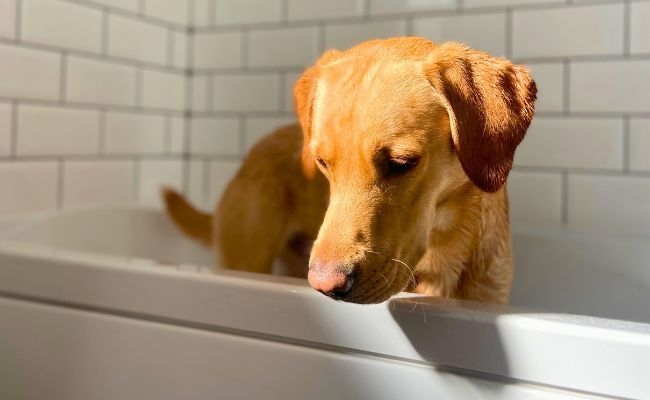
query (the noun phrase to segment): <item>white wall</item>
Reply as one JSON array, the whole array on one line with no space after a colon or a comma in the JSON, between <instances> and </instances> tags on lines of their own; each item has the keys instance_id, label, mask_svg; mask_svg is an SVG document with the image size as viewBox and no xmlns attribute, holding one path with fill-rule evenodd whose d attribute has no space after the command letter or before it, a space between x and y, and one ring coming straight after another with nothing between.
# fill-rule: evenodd
<instances>
[{"instance_id":1,"label":"white wall","mask_svg":"<svg viewBox=\"0 0 650 400\"><path fill-rule=\"evenodd\" d=\"M513 222L519 224L650 235L650 24L650 1L644 0L199 0L0 0L0 187L13 189L0 191L0 213L17 212L103 202L154 201L159 182L166 181L184 188L199 204L210 208L253 141L276 125L294 120L290 88L302 69L329 47L343 48L368 38L418 34L436 41L456 40L530 66L539 86L537 116L517 155L510 183Z\"/></svg>"}]
</instances>

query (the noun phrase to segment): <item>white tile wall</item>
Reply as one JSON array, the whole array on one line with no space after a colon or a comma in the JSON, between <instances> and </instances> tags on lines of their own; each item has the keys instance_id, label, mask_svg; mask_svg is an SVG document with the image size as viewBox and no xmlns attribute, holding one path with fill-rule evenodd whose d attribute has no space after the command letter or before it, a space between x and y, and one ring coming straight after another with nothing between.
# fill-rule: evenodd
<instances>
[{"instance_id":1,"label":"white tile wall","mask_svg":"<svg viewBox=\"0 0 650 400\"><path fill-rule=\"evenodd\" d=\"M213 109L217 111L277 111L279 107L279 76L276 74L228 74L226 75L215 75L213 78L212 91L213 89Z\"/></svg>"},{"instance_id":2,"label":"white tile wall","mask_svg":"<svg viewBox=\"0 0 650 400\"><path fill-rule=\"evenodd\" d=\"M210 78L206 75L196 75L191 78L191 88L192 94L191 103L191 107L193 111L206 111L210 108L208 100L211 95L212 90Z\"/></svg>"},{"instance_id":3,"label":"white tile wall","mask_svg":"<svg viewBox=\"0 0 650 400\"><path fill-rule=\"evenodd\" d=\"M168 31L161 27L149 24L144 21L129 17L124 17L120 15L110 15L109 22L108 53L113 56L123 57L141 61L162 64L166 63L168 55Z\"/></svg>"},{"instance_id":4,"label":"white tile wall","mask_svg":"<svg viewBox=\"0 0 650 400\"><path fill-rule=\"evenodd\" d=\"M15 37L15 30L16 0L0 0L0 37L12 39Z\"/></svg>"},{"instance_id":5,"label":"white tile wall","mask_svg":"<svg viewBox=\"0 0 650 400\"><path fill-rule=\"evenodd\" d=\"M160 195L160 191L162 187L171 187L180 190L182 189L183 171L183 164L182 160L144 160L140 162L139 171L139 190L137 194L139 203L152 206L162 206Z\"/></svg>"},{"instance_id":6,"label":"white tile wall","mask_svg":"<svg viewBox=\"0 0 650 400\"><path fill-rule=\"evenodd\" d=\"M301 74L293 72L289 72L284 75L284 99L282 107L284 111L288 111L294 114L294 102L293 89L296 82L299 78Z\"/></svg>"},{"instance_id":7,"label":"white tile wall","mask_svg":"<svg viewBox=\"0 0 650 400\"><path fill-rule=\"evenodd\" d=\"M172 44L173 50L172 61L172 65L177 68L188 68L188 45L189 37L186 33L174 31L172 37L173 42Z\"/></svg>"},{"instance_id":8,"label":"white tile wall","mask_svg":"<svg viewBox=\"0 0 650 400\"><path fill-rule=\"evenodd\" d=\"M99 133L99 112L94 110L70 109L21 105L18 109L18 123L19 134L17 138L17 154L26 156L33 155L61 155L94 154L98 153Z\"/></svg>"},{"instance_id":9,"label":"white tile wall","mask_svg":"<svg viewBox=\"0 0 650 400\"><path fill-rule=\"evenodd\" d=\"M22 39L26 41L61 47L99 53L101 49L102 37L102 15L99 10L76 4L57 0L21 0L21 25Z\"/></svg>"},{"instance_id":10,"label":"white tile wall","mask_svg":"<svg viewBox=\"0 0 650 400\"><path fill-rule=\"evenodd\" d=\"M64 165L63 190L63 207L80 207L109 204L129 204L133 199L133 161L66 161Z\"/></svg>"},{"instance_id":11,"label":"white tile wall","mask_svg":"<svg viewBox=\"0 0 650 400\"><path fill-rule=\"evenodd\" d=\"M13 116L12 107L10 103L6 103L0 102L0 157L10 155L11 151L12 135L12 126Z\"/></svg>"},{"instance_id":12,"label":"white tile wall","mask_svg":"<svg viewBox=\"0 0 650 400\"><path fill-rule=\"evenodd\" d=\"M66 99L75 102L129 106L135 106L136 82L136 71L135 67L113 63L111 62L73 56L69 56L67 61L66 90Z\"/></svg>"},{"instance_id":13,"label":"white tile wall","mask_svg":"<svg viewBox=\"0 0 650 400\"><path fill-rule=\"evenodd\" d=\"M640 171L650 171L650 119L630 119L630 169Z\"/></svg>"},{"instance_id":14,"label":"white tile wall","mask_svg":"<svg viewBox=\"0 0 650 400\"><path fill-rule=\"evenodd\" d=\"M186 127L186 119L182 117L178 116L169 118L170 130L169 144L167 149L170 154L179 155L185 153Z\"/></svg>"},{"instance_id":15,"label":"white tile wall","mask_svg":"<svg viewBox=\"0 0 650 400\"><path fill-rule=\"evenodd\" d=\"M222 33L198 33L193 36L193 68L198 69L223 68L229 68L240 67L242 64L242 38L243 34L240 32L226 32Z\"/></svg>"},{"instance_id":16,"label":"white tile wall","mask_svg":"<svg viewBox=\"0 0 650 400\"><path fill-rule=\"evenodd\" d=\"M86 0L86 1L100 5L104 5L113 9L125 10L133 12L139 12L139 4L140 0Z\"/></svg>"},{"instance_id":17,"label":"white tile wall","mask_svg":"<svg viewBox=\"0 0 650 400\"><path fill-rule=\"evenodd\" d=\"M231 179L235 176L240 166L238 162L222 161L211 161L209 165L207 181L208 184L206 200L206 205L208 206L216 204L219 198L220 198Z\"/></svg>"},{"instance_id":18,"label":"white tile wall","mask_svg":"<svg viewBox=\"0 0 650 400\"><path fill-rule=\"evenodd\" d=\"M189 2L180 0L143 0L144 14L148 16L176 24L182 26L187 26L189 19Z\"/></svg>"},{"instance_id":19,"label":"white tile wall","mask_svg":"<svg viewBox=\"0 0 650 400\"><path fill-rule=\"evenodd\" d=\"M15 214L31 212L40 212L53 210L57 208L58 185L57 166L56 162L0 162L0 185L3 189L0 193L0 214Z\"/></svg>"},{"instance_id":20,"label":"white tile wall","mask_svg":"<svg viewBox=\"0 0 650 400\"><path fill-rule=\"evenodd\" d=\"M535 107L538 112L561 112L564 108L564 101L565 86L564 79L565 67L563 63L559 62L551 63L529 63L527 66L531 72L538 88L537 99Z\"/></svg>"},{"instance_id":21,"label":"white tile wall","mask_svg":"<svg viewBox=\"0 0 650 400\"><path fill-rule=\"evenodd\" d=\"M647 177L616 176L579 175L569 176L568 217L568 227L579 230L598 231L609 233L646 235L650 235L650 182Z\"/></svg>"},{"instance_id":22,"label":"white tile wall","mask_svg":"<svg viewBox=\"0 0 650 400\"><path fill-rule=\"evenodd\" d=\"M150 115L133 113L113 112L108 112L105 117L105 138L104 153L109 154L162 154L165 149L165 118L161 115Z\"/></svg>"},{"instance_id":23,"label":"white tile wall","mask_svg":"<svg viewBox=\"0 0 650 400\"><path fill-rule=\"evenodd\" d=\"M145 70L142 77L143 84L142 105L146 108L156 108L181 111L185 104L185 80L184 76L176 73L165 72L149 70Z\"/></svg>"},{"instance_id":24,"label":"white tile wall","mask_svg":"<svg viewBox=\"0 0 650 400\"><path fill-rule=\"evenodd\" d=\"M364 10L363 0L330 0L326 1L318 0L287 0L288 16L288 20L297 20L320 19L343 17L361 16Z\"/></svg>"},{"instance_id":25,"label":"white tile wall","mask_svg":"<svg viewBox=\"0 0 650 400\"><path fill-rule=\"evenodd\" d=\"M557 174L514 171L510 174L507 188L510 202L510 216L512 220L521 225L531 225L547 227L559 227L562 223L562 177Z\"/></svg>"},{"instance_id":26,"label":"white tile wall","mask_svg":"<svg viewBox=\"0 0 650 400\"><path fill-rule=\"evenodd\" d=\"M0 43L0 89L0 96L6 97L29 98L58 100L60 91L60 75L61 56L53 52L28 49L12 45L7 45Z\"/></svg>"},{"instance_id":27,"label":"white tile wall","mask_svg":"<svg viewBox=\"0 0 650 400\"><path fill-rule=\"evenodd\" d=\"M466 44L471 47L496 55L501 56L505 55L506 49L506 15L503 11L498 13L471 15L434 17L432 18L415 18L413 24L413 33L418 36L422 36L437 42L454 41L458 41ZM475 28L481 26L480 30Z\"/></svg>"},{"instance_id":28,"label":"white tile wall","mask_svg":"<svg viewBox=\"0 0 650 400\"><path fill-rule=\"evenodd\" d=\"M425 0L369 0L369 11L371 15L375 15L401 13L410 13L424 11L452 10L457 7L457 0L437 0L433 1Z\"/></svg>"},{"instance_id":29,"label":"white tile wall","mask_svg":"<svg viewBox=\"0 0 650 400\"><path fill-rule=\"evenodd\" d=\"M515 165L522 166L571 168L585 168L623 170L623 121L619 119L545 118L539 117L534 120L516 154ZM589 151L584 150L588 147Z\"/></svg>"},{"instance_id":30,"label":"white tile wall","mask_svg":"<svg viewBox=\"0 0 650 400\"><path fill-rule=\"evenodd\" d=\"M650 26L647 21L650 21L650 2L636 2L631 4L630 17L630 47L632 53L650 53Z\"/></svg>"},{"instance_id":31,"label":"white tile wall","mask_svg":"<svg viewBox=\"0 0 650 400\"><path fill-rule=\"evenodd\" d=\"M268 22L279 22L281 18L282 5L280 0L218 0L213 8L213 19L217 25L246 24Z\"/></svg>"},{"instance_id":32,"label":"white tile wall","mask_svg":"<svg viewBox=\"0 0 650 400\"><path fill-rule=\"evenodd\" d=\"M298 28L287 28L267 30L250 31L248 42L248 61L250 66L258 67L301 66L307 65L316 60L319 51L318 44L318 32L316 27L300 27Z\"/></svg>"},{"instance_id":33,"label":"white tile wall","mask_svg":"<svg viewBox=\"0 0 650 400\"><path fill-rule=\"evenodd\" d=\"M570 64L570 72L571 78L569 86L571 111L602 112L650 112L650 60L629 60L607 61L577 62Z\"/></svg>"},{"instance_id":34,"label":"white tile wall","mask_svg":"<svg viewBox=\"0 0 650 400\"><path fill-rule=\"evenodd\" d=\"M253 117L246 120L245 143L246 151L250 150L260 139L279 127L293 123L297 120L293 117Z\"/></svg>"},{"instance_id":35,"label":"white tile wall","mask_svg":"<svg viewBox=\"0 0 650 400\"><path fill-rule=\"evenodd\" d=\"M192 25L193 27L200 28L206 27L211 25L212 21L213 13L213 9L215 6L214 0L194 0L193 6Z\"/></svg>"},{"instance_id":36,"label":"white tile wall","mask_svg":"<svg viewBox=\"0 0 650 400\"><path fill-rule=\"evenodd\" d=\"M329 25L325 29L325 48L346 49L366 40L396 36L402 36L406 35L406 20L395 20L393 21L363 22L359 22Z\"/></svg>"},{"instance_id":37,"label":"white tile wall","mask_svg":"<svg viewBox=\"0 0 650 400\"><path fill-rule=\"evenodd\" d=\"M598 55L623 54L624 32L623 4L609 4L607 5L583 6L568 8L561 8L546 10L531 10L513 11L513 57L561 57L577 55ZM552 29L548 24L552 20Z\"/></svg>"},{"instance_id":38,"label":"white tile wall","mask_svg":"<svg viewBox=\"0 0 650 400\"><path fill-rule=\"evenodd\" d=\"M188 199L194 204L208 210L214 210L214 204L207 204L207 194L206 179L208 163L204 161L189 161L189 170L188 193L187 191Z\"/></svg>"},{"instance_id":39,"label":"white tile wall","mask_svg":"<svg viewBox=\"0 0 650 400\"><path fill-rule=\"evenodd\" d=\"M470 8L492 7L501 6L518 6L522 5L545 4L563 4L566 0L463 0L463 7Z\"/></svg>"},{"instance_id":40,"label":"white tile wall","mask_svg":"<svg viewBox=\"0 0 650 400\"><path fill-rule=\"evenodd\" d=\"M191 142L190 150L191 154L202 155L236 155L240 154L240 123L238 119L234 118L195 118L192 123L190 144Z\"/></svg>"}]
</instances>

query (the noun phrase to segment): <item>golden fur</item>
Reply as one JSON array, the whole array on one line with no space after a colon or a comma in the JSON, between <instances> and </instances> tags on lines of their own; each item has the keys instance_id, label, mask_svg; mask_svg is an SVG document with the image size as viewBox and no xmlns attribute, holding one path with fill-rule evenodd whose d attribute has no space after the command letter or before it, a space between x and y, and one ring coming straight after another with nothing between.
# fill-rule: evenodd
<instances>
[{"instance_id":1,"label":"golden fur","mask_svg":"<svg viewBox=\"0 0 650 400\"><path fill-rule=\"evenodd\" d=\"M260 142L248 155L241 169L226 190L214 217L196 212L173 191L164 193L170 215L185 232L218 248L223 264L230 268L269 273L274 260L281 257L299 275L305 275L309 256L309 279L312 286L322 290L322 282L349 283L343 300L361 303L380 302L405 289L421 294L500 303L507 303L512 275L511 249L505 181L511 168L514 153L533 117L536 87L526 68L455 43L436 44L418 37L368 41L343 52L329 51L300 77L294 90L298 117L301 125L282 128Z\"/></svg>"}]
</instances>

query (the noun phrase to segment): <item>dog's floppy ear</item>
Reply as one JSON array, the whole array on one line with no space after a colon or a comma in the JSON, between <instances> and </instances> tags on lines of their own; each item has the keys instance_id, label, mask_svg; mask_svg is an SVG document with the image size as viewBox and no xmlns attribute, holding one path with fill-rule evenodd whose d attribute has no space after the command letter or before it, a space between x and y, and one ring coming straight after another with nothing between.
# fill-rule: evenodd
<instances>
[{"instance_id":1,"label":"dog's floppy ear","mask_svg":"<svg viewBox=\"0 0 650 400\"><path fill-rule=\"evenodd\" d=\"M515 65L504 59L490 56L485 53L470 49L462 44L450 42L440 45L434 49L425 67L425 72L432 85L441 96L441 100L447 109L451 126L452 139L458 156L465 173L476 186L485 192L495 192L504 184L512 166L515 149L523 138L533 117L536 94L536 86L528 70L523 66Z\"/></svg>"}]
</instances>

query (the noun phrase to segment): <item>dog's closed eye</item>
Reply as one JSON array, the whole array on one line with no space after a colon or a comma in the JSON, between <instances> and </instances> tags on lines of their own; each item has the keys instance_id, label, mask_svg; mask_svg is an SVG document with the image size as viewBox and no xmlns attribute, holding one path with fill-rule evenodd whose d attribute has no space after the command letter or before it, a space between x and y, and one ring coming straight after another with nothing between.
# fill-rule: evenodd
<instances>
[{"instance_id":1,"label":"dog's closed eye","mask_svg":"<svg viewBox=\"0 0 650 400\"><path fill-rule=\"evenodd\" d=\"M387 178L395 177L403 175L412 170L418 165L420 158L419 156L391 156L386 159L384 169L384 176Z\"/></svg>"}]
</instances>

